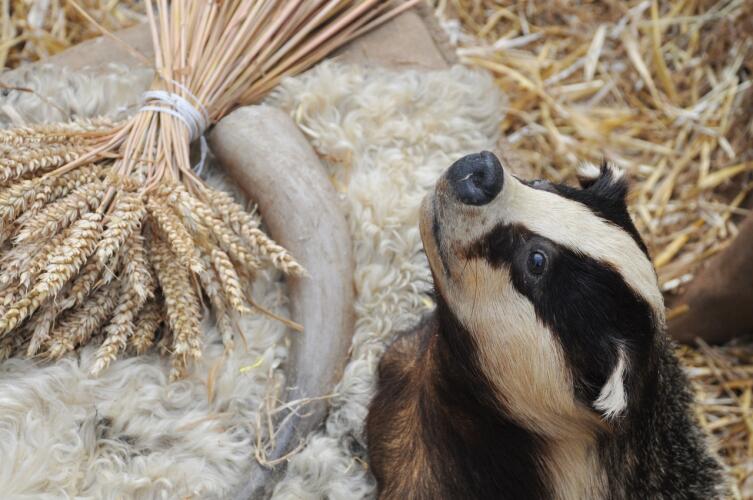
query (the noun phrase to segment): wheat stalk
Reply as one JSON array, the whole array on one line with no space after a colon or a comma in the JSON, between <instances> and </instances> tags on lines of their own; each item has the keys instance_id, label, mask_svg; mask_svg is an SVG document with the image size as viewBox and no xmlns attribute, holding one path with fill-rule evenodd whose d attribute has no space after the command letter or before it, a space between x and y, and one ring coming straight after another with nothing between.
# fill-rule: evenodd
<instances>
[{"instance_id":1,"label":"wheat stalk","mask_svg":"<svg viewBox=\"0 0 753 500\"><path fill-rule=\"evenodd\" d=\"M135 314L140 311L144 303L139 294L124 280L121 284L119 301L115 307L110 321L103 329L105 340L97 353L96 360L91 370L92 375L97 375L116 359L119 352L125 350L127 342L134 330L134 322Z\"/></svg>"},{"instance_id":2,"label":"wheat stalk","mask_svg":"<svg viewBox=\"0 0 753 500\"><path fill-rule=\"evenodd\" d=\"M249 308L246 306L240 277L227 254L218 248L212 250L211 259L215 270L219 279L222 291L231 307L239 314L245 314L249 312Z\"/></svg>"},{"instance_id":3,"label":"wheat stalk","mask_svg":"<svg viewBox=\"0 0 753 500\"><path fill-rule=\"evenodd\" d=\"M230 316L228 302L229 298L222 294L222 284L218 272L212 264L212 259L206 253L202 252L202 261L204 264L204 270L199 275L199 279L217 319L217 325L222 337L223 344L228 351L233 349L234 345L234 335L237 325L234 319Z\"/></svg>"},{"instance_id":4,"label":"wheat stalk","mask_svg":"<svg viewBox=\"0 0 753 500\"><path fill-rule=\"evenodd\" d=\"M152 197L147 200L147 209L153 222L153 226L159 229L160 233L169 243L174 254L183 266L190 269L196 273L200 273L202 268L194 241L182 222L174 212L165 204Z\"/></svg>"},{"instance_id":5,"label":"wheat stalk","mask_svg":"<svg viewBox=\"0 0 753 500\"><path fill-rule=\"evenodd\" d=\"M144 241L144 237L140 234L136 233L130 239L126 241L123 247L124 267L124 279L126 280L128 287L136 293L142 303L153 296L155 284L152 269L147 257Z\"/></svg>"}]
</instances>

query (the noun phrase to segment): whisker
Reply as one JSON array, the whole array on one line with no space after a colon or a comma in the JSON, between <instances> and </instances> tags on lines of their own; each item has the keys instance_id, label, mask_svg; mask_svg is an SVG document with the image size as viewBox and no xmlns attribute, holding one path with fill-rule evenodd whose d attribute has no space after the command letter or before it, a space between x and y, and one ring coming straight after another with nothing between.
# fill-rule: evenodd
<instances>
[{"instance_id":1,"label":"whisker","mask_svg":"<svg viewBox=\"0 0 753 500\"><path fill-rule=\"evenodd\" d=\"M473 302L470 319L473 320L475 313L477 301L478 293L478 260L474 260L474 295Z\"/></svg>"}]
</instances>

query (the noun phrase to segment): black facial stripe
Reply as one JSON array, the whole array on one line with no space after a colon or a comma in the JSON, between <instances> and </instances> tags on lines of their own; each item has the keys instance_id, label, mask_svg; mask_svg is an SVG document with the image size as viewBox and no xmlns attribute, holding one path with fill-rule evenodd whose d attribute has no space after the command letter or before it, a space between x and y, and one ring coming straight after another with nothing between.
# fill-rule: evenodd
<instances>
[{"instance_id":1,"label":"black facial stripe","mask_svg":"<svg viewBox=\"0 0 753 500\"><path fill-rule=\"evenodd\" d=\"M640 356L648 350L654 330L651 307L627 285L618 271L608 264L578 253L533 233L524 226L499 224L467 250L466 257L484 259L493 266L508 268L514 288L531 301L537 316L559 340L573 373L576 395L585 402L592 403L616 366L618 344L624 344L632 355ZM540 278L533 278L525 272L525 264L528 251L542 246L548 255L548 268Z\"/></svg>"}]
</instances>

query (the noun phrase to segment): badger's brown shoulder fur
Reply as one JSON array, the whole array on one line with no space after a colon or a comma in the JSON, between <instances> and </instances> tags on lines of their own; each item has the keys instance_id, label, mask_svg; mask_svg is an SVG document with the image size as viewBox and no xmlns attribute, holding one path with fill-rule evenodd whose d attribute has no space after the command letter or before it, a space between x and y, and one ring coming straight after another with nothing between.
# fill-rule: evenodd
<instances>
[{"instance_id":1,"label":"badger's brown shoulder fur","mask_svg":"<svg viewBox=\"0 0 753 500\"><path fill-rule=\"evenodd\" d=\"M380 484L381 498L398 498L407 492L415 498L432 498L429 494L434 486L434 479L430 474L429 453L423 440L417 438L423 429L418 406L419 396L429 379L423 363L417 363L426 353L428 345L436 334L436 322L432 315L425 318L415 329L398 334L383 356L379 365L379 396L372 402L367 423L370 447L370 465ZM400 470L399 474L380 474L389 470Z\"/></svg>"}]
</instances>

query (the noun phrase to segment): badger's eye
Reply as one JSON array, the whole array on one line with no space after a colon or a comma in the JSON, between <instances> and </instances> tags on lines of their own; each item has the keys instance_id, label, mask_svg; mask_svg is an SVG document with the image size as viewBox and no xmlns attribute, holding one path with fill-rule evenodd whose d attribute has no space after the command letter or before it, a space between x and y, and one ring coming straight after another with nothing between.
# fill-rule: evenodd
<instances>
[{"instance_id":1,"label":"badger's eye","mask_svg":"<svg viewBox=\"0 0 753 500\"><path fill-rule=\"evenodd\" d=\"M528 271L532 274L537 275L541 275L546 270L547 264L547 257L541 250L535 250L530 253L528 257L527 264Z\"/></svg>"}]
</instances>

